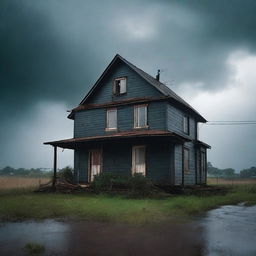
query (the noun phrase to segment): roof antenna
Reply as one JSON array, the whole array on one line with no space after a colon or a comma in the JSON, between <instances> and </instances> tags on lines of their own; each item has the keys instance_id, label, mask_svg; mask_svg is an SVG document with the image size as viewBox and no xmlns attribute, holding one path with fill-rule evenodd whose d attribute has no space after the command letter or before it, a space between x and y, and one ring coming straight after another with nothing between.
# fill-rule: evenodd
<instances>
[{"instance_id":1,"label":"roof antenna","mask_svg":"<svg viewBox=\"0 0 256 256\"><path fill-rule=\"evenodd\" d=\"M160 69L158 69L156 77L156 80L159 81L160 79Z\"/></svg>"}]
</instances>

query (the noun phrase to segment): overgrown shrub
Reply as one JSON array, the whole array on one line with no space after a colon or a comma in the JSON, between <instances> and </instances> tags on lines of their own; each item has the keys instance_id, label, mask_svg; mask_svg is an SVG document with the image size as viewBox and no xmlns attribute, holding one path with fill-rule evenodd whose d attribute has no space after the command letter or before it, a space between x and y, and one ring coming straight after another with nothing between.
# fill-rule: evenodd
<instances>
[{"instance_id":1,"label":"overgrown shrub","mask_svg":"<svg viewBox=\"0 0 256 256\"><path fill-rule=\"evenodd\" d=\"M59 169L57 176L64 179L69 182L73 183L74 179L74 172L72 168L68 166L64 168L60 170Z\"/></svg>"},{"instance_id":2,"label":"overgrown shrub","mask_svg":"<svg viewBox=\"0 0 256 256\"><path fill-rule=\"evenodd\" d=\"M92 183L91 182L91 187L95 192L110 191L117 189L127 189L132 197L134 197L147 196L151 194L154 187L152 181L146 177L140 174L136 174L133 176L128 176L112 173L101 173L97 175L96 174Z\"/></svg>"},{"instance_id":3,"label":"overgrown shrub","mask_svg":"<svg viewBox=\"0 0 256 256\"><path fill-rule=\"evenodd\" d=\"M135 174L129 178L129 182L130 194L132 197L139 197L148 196L152 194L153 192L154 186L151 180L148 178L142 175L142 174L137 173Z\"/></svg>"},{"instance_id":4,"label":"overgrown shrub","mask_svg":"<svg viewBox=\"0 0 256 256\"><path fill-rule=\"evenodd\" d=\"M92 183L91 182L91 187L93 188L95 192L107 191L111 191L113 189L124 189L128 188L128 177L126 176L113 173L101 173L99 174L94 176L94 179Z\"/></svg>"}]
</instances>

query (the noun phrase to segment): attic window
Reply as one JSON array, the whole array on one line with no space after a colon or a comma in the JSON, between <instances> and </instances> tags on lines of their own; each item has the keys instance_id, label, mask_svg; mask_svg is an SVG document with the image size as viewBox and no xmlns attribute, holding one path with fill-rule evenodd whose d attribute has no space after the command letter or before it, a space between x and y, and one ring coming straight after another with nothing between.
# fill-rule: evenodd
<instances>
[{"instance_id":1,"label":"attic window","mask_svg":"<svg viewBox=\"0 0 256 256\"><path fill-rule=\"evenodd\" d=\"M118 96L126 93L127 91L127 81L126 77L122 77L120 78L116 78L114 81L113 91L114 95Z\"/></svg>"}]
</instances>

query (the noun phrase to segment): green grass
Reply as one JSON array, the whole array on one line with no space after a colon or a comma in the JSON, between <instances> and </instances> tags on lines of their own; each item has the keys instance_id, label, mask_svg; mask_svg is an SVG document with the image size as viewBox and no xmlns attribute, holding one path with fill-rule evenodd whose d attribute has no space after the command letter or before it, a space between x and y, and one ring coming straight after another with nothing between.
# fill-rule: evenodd
<instances>
[{"instance_id":1,"label":"green grass","mask_svg":"<svg viewBox=\"0 0 256 256\"><path fill-rule=\"evenodd\" d=\"M43 245L35 243L27 243L24 248L26 250L27 254L33 256L37 256L42 255L45 251L45 247Z\"/></svg>"},{"instance_id":2,"label":"green grass","mask_svg":"<svg viewBox=\"0 0 256 256\"><path fill-rule=\"evenodd\" d=\"M182 219L202 213L208 210L222 205L231 204L236 204L240 202L245 202L251 205L256 204L256 185L238 185L232 187L226 195L203 195L199 196L191 195L176 196L172 195L163 199L129 199L119 195L112 196L105 194L96 195L87 193L75 194L52 194L34 193L28 190L10 190L0 192L0 218L2 221L15 220L36 219L55 218L73 218L81 220L123 222L136 224L147 223L153 223L179 217Z\"/></svg>"}]
</instances>

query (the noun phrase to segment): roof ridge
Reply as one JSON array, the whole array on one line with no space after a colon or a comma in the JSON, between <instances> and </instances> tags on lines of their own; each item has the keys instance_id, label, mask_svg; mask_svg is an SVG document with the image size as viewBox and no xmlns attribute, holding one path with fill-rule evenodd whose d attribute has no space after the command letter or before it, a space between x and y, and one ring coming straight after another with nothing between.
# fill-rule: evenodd
<instances>
[{"instance_id":1,"label":"roof ridge","mask_svg":"<svg viewBox=\"0 0 256 256\"><path fill-rule=\"evenodd\" d=\"M199 115L201 116L197 110L196 110L188 103L181 97L170 88L166 85L155 78L143 70L139 68L135 65L130 62L120 55L118 54L115 56L118 56L121 60L125 61L128 65L134 67L136 72L136 69L142 73L141 75L151 84L166 96L168 95L184 104L185 105L190 108ZM148 79L142 75L148 76L151 79ZM163 88L160 87L162 86ZM154 81L151 81L152 80Z\"/></svg>"},{"instance_id":2,"label":"roof ridge","mask_svg":"<svg viewBox=\"0 0 256 256\"><path fill-rule=\"evenodd\" d=\"M189 104L182 98L166 85L159 81L149 74L143 70L139 68L127 60L119 54L116 54L115 56L101 75L96 82L83 99L80 103L79 105L80 105L84 104L87 99L91 94L102 79L115 62L118 58L119 59L129 66L129 67L150 84L154 87L165 96L168 96L177 102L183 105L195 113L199 118L202 122L206 122L205 118L204 118L200 115L198 111L197 111Z\"/></svg>"}]
</instances>

